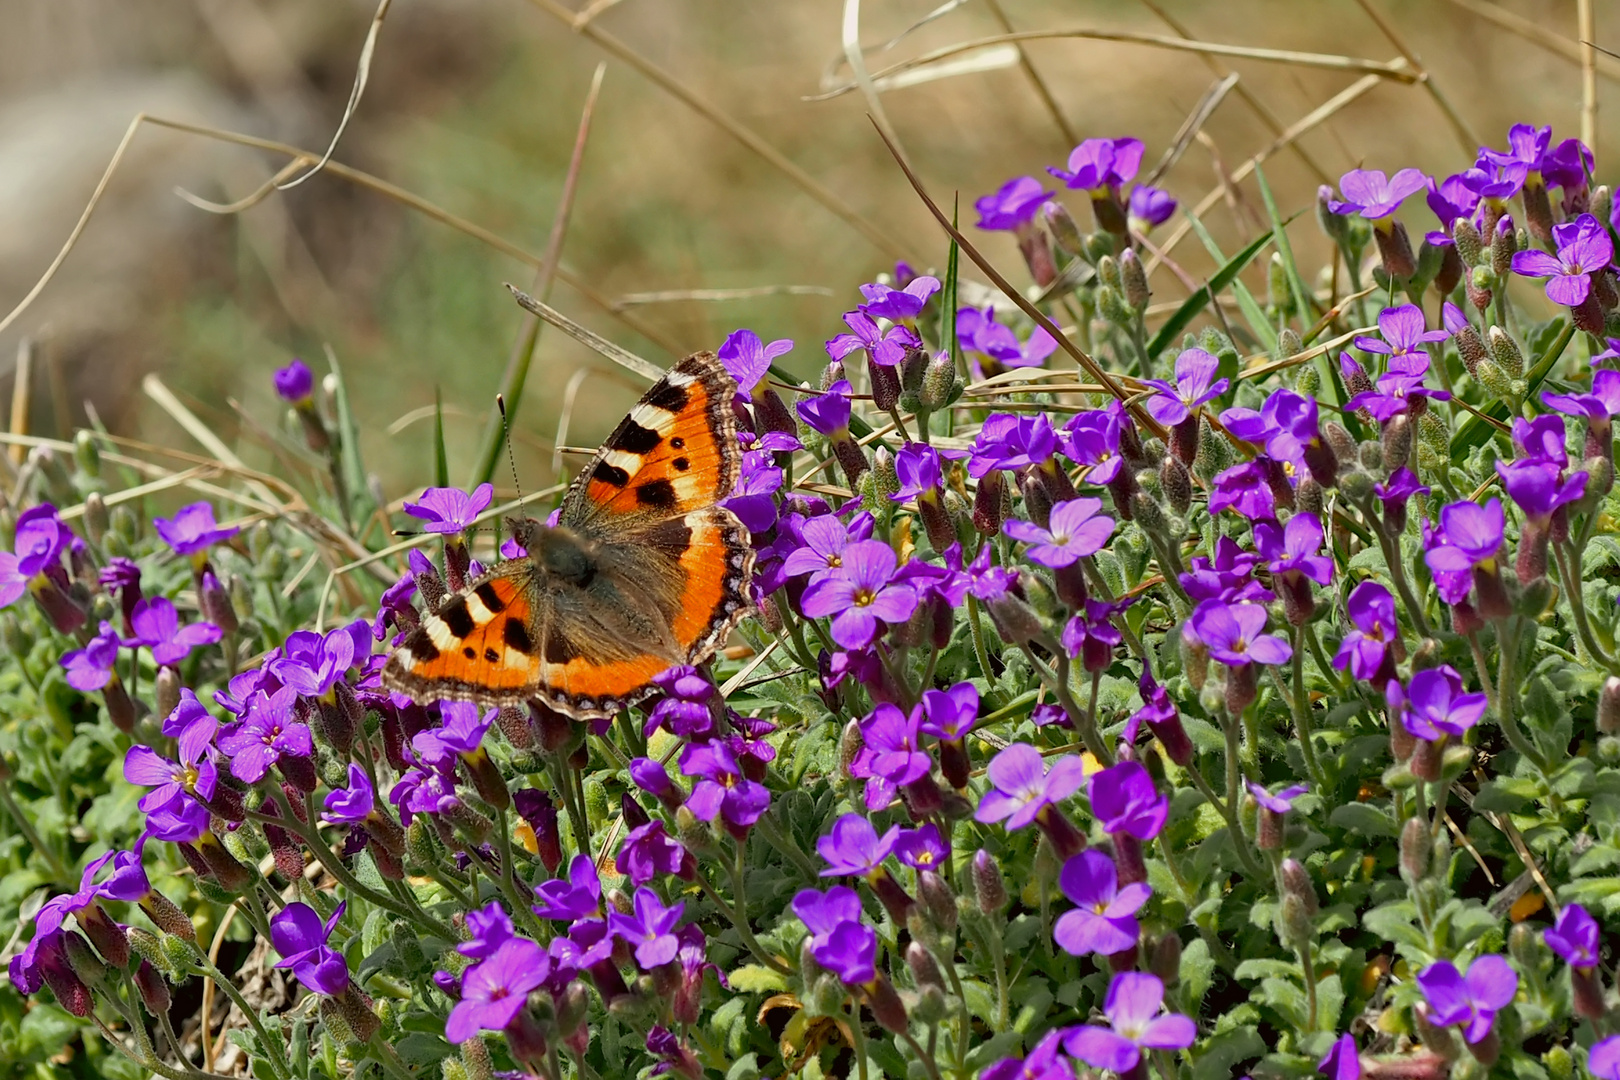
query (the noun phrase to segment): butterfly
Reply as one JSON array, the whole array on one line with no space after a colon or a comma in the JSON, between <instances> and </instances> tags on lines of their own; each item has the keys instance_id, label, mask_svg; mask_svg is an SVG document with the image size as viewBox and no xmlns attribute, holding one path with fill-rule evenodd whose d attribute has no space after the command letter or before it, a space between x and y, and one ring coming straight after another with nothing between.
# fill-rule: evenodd
<instances>
[{"instance_id":1,"label":"butterfly","mask_svg":"<svg viewBox=\"0 0 1620 1080\"><path fill-rule=\"evenodd\" d=\"M516 705L533 699L576 719L607 718L655 693L654 677L672 666L706 661L751 608L749 585L755 558L748 531L731 511L718 504L736 485L742 463L732 403L738 385L713 352L688 355L658 381L622 421L568 489L553 526L530 520L514 523L514 538L527 554L498 564L448 598L408 634L383 667L382 684L417 701L457 700Z\"/></svg>"}]
</instances>

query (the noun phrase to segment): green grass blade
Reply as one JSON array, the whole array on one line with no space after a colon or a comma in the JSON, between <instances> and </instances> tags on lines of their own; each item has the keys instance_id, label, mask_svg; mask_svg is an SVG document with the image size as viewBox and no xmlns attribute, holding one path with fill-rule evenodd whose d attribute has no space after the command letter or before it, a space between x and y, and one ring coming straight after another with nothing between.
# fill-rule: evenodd
<instances>
[{"instance_id":1,"label":"green grass blade","mask_svg":"<svg viewBox=\"0 0 1620 1080\"><path fill-rule=\"evenodd\" d=\"M1148 347L1148 356L1156 358L1172 345L1180 334L1211 301L1213 297L1228 286L1262 249L1273 241L1273 234L1267 233L1255 239L1219 268L1206 284L1185 301L1156 332Z\"/></svg>"},{"instance_id":2,"label":"green grass blade","mask_svg":"<svg viewBox=\"0 0 1620 1080\"><path fill-rule=\"evenodd\" d=\"M1231 287L1252 333L1267 351L1274 351L1277 343L1277 334L1263 310L1240 278L1232 280ZM1225 263L1226 257L1199 218L1189 211L1187 216L1194 233L1217 263Z\"/></svg>"},{"instance_id":3,"label":"green grass blade","mask_svg":"<svg viewBox=\"0 0 1620 1080\"><path fill-rule=\"evenodd\" d=\"M344 508L351 520L361 520L369 511L365 469L359 443L359 431L351 408L346 385L335 351L328 347L325 353L336 384L335 399L340 446L340 473L347 496L347 504Z\"/></svg>"},{"instance_id":4,"label":"green grass blade","mask_svg":"<svg viewBox=\"0 0 1620 1080\"><path fill-rule=\"evenodd\" d=\"M445 446L441 388L435 386L435 416L434 439L435 467L435 485L441 487L449 487L449 477L447 455Z\"/></svg>"},{"instance_id":5,"label":"green grass blade","mask_svg":"<svg viewBox=\"0 0 1620 1080\"><path fill-rule=\"evenodd\" d=\"M1563 328L1537 359L1526 376L1527 399L1533 398L1537 390L1548 375L1574 336L1575 328L1572 322L1563 322ZM1451 443L1451 459L1454 464L1461 464L1475 447L1483 445L1496 429L1480 417L1471 415L1459 429ZM1482 408L1481 412L1501 422L1510 421L1511 414L1506 403L1497 398Z\"/></svg>"},{"instance_id":6,"label":"green grass blade","mask_svg":"<svg viewBox=\"0 0 1620 1080\"><path fill-rule=\"evenodd\" d=\"M949 353L953 365L965 381L967 371L957 335L956 326L959 262L959 246L953 235L949 246L946 279L942 296L941 331L944 347ZM953 227L958 227L959 196L953 208Z\"/></svg>"}]
</instances>

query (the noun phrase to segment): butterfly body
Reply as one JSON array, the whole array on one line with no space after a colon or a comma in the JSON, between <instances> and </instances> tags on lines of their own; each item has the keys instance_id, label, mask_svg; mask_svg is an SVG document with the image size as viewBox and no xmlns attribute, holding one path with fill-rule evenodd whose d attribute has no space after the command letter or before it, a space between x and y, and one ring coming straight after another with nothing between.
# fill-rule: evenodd
<instances>
[{"instance_id":1,"label":"butterfly body","mask_svg":"<svg viewBox=\"0 0 1620 1080\"><path fill-rule=\"evenodd\" d=\"M748 584L755 559L746 528L718 502L735 487L740 459L731 407L736 384L713 354L694 354L654 385L614 432L566 494L555 526L525 520L514 532L525 556L502 562L449 598L403 641L383 670L383 685L424 702L456 699L503 705L535 700L580 719L609 716L653 693L652 678L670 666L706 660L749 609Z\"/></svg>"}]
</instances>

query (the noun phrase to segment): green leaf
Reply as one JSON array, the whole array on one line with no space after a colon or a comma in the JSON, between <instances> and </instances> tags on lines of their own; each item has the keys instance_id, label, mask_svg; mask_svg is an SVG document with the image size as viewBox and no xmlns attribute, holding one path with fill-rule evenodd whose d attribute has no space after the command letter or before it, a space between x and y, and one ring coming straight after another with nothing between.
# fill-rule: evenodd
<instances>
[{"instance_id":1,"label":"green leaf","mask_svg":"<svg viewBox=\"0 0 1620 1080\"><path fill-rule=\"evenodd\" d=\"M956 315L958 304L959 247L956 238L952 236L948 252L947 267L941 306L941 331L942 343L949 352L954 368L965 376L967 370L958 339L956 327ZM953 207L953 227L957 225L957 215L959 208L959 203Z\"/></svg>"},{"instance_id":2,"label":"green leaf","mask_svg":"<svg viewBox=\"0 0 1620 1080\"><path fill-rule=\"evenodd\" d=\"M1148 347L1149 358L1155 358L1169 348L1188 325L1211 301L1214 296L1227 287L1259 252L1273 240L1269 232L1255 239L1219 268L1206 285L1186 300L1157 331Z\"/></svg>"},{"instance_id":3,"label":"green leaf","mask_svg":"<svg viewBox=\"0 0 1620 1080\"><path fill-rule=\"evenodd\" d=\"M1571 321L1557 320L1563 324L1561 329L1536 359L1526 376L1527 399L1532 397L1574 336L1575 328ZM1483 445L1496 431L1493 425L1477 416L1470 415L1452 439L1451 458L1453 464L1462 465L1475 447ZM1511 418L1507 402L1493 399L1479 411L1499 421L1506 422Z\"/></svg>"},{"instance_id":4,"label":"green leaf","mask_svg":"<svg viewBox=\"0 0 1620 1080\"><path fill-rule=\"evenodd\" d=\"M1362 924L1370 932L1386 940L1425 951L1428 946L1427 938L1415 927L1416 909L1410 900L1398 900L1372 909L1363 916Z\"/></svg>"},{"instance_id":5,"label":"green leaf","mask_svg":"<svg viewBox=\"0 0 1620 1080\"><path fill-rule=\"evenodd\" d=\"M1396 835L1396 830L1392 821L1386 814L1366 803L1351 802L1337 808L1330 814L1329 823L1334 826L1350 830L1371 837L1385 836L1392 837Z\"/></svg>"},{"instance_id":6,"label":"green leaf","mask_svg":"<svg viewBox=\"0 0 1620 1080\"><path fill-rule=\"evenodd\" d=\"M335 352L328 350L327 356L336 387L334 396L340 440L340 469L349 502L344 508L345 513L356 519L364 516L357 512L358 501L364 499L368 501L365 469L360 450L359 429L350 406L346 385Z\"/></svg>"},{"instance_id":7,"label":"green leaf","mask_svg":"<svg viewBox=\"0 0 1620 1080\"><path fill-rule=\"evenodd\" d=\"M1245 1025L1221 1033L1208 1040L1193 1066L1192 1073L1194 1080L1230 1080L1238 1063L1265 1053L1266 1045L1258 1034L1255 1026Z\"/></svg>"},{"instance_id":8,"label":"green leaf","mask_svg":"<svg viewBox=\"0 0 1620 1080\"><path fill-rule=\"evenodd\" d=\"M435 385L435 415L434 438L435 468L435 485L441 487L449 486L447 455L445 446L442 401L442 393L439 387Z\"/></svg>"},{"instance_id":9,"label":"green leaf","mask_svg":"<svg viewBox=\"0 0 1620 1080\"><path fill-rule=\"evenodd\" d=\"M736 1059L726 1073L726 1080L753 1080L760 1075L756 1053L750 1052Z\"/></svg>"},{"instance_id":10,"label":"green leaf","mask_svg":"<svg viewBox=\"0 0 1620 1080\"><path fill-rule=\"evenodd\" d=\"M1476 810L1503 813L1515 812L1538 795L1539 789L1536 781L1527 777L1499 777L1482 785L1475 797L1474 806Z\"/></svg>"},{"instance_id":11,"label":"green leaf","mask_svg":"<svg viewBox=\"0 0 1620 1080\"><path fill-rule=\"evenodd\" d=\"M1203 999L1211 984L1215 965L1206 942L1201 936L1187 945L1183 950L1179 977L1183 1003L1189 1013L1196 1014Z\"/></svg>"},{"instance_id":12,"label":"green leaf","mask_svg":"<svg viewBox=\"0 0 1620 1080\"><path fill-rule=\"evenodd\" d=\"M987 1025L995 1024L996 1001L993 990L985 982L965 978L962 982L962 989L964 1000L971 1014L977 1016Z\"/></svg>"},{"instance_id":13,"label":"green leaf","mask_svg":"<svg viewBox=\"0 0 1620 1080\"><path fill-rule=\"evenodd\" d=\"M743 992L753 993L784 992L788 990L788 984L784 977L775 971L762 965L749 964L738 968L727 974L728 982L735 988Z\"/></svg>"},{"instance_id":14,"label":"green leaf","mask_svg":"<svg viewBox=\"0 0 1620 1080\"><path fill-rule=\"evenodd\" d=\"M1277 344L1277 334L1264 311L1240 278L1232 281L1232 291L1254 335L1268 351L1274 350ZM1215 261L1224 264L1226 257L1199 218L1189 210L1186 215L1195 234Z\"/></svg>"}]
</instances>

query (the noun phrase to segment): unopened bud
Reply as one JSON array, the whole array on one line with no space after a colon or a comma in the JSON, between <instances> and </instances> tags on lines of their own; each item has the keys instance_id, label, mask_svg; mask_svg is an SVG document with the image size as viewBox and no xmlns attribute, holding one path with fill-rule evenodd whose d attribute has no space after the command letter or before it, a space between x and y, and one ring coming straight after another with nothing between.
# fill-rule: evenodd
<instances>
[{"instance_id":1,"label":"unopened bud","mask_svg":"<svg viewBox=\"0 0 1620 1080\"><path fill-rule=\"evenodd\" d=\"M1413 443L1413 433L1412 422L1406 413L1397 413L1383 426L1381 438L1381 463L1386 471L1392 473L1406 465L1410 457Z\"/></svg>"},{"instance_id":2,"label":"unopened bud","mask_svg":"<svg viewBox=\"0 0 1620 1080\"><path fill-rule=\"evenodd\" d=\"M1172 930L1159 938L1153 948L1149 964L1150 970L1167 986L1172 986L1178 981L1183 949L1180 937Z\"/></svg>"},{"instance_id":3,"label":"unopened bud","mask_svg":"<svg viewBox=\"0 0 1620 1080\"><path fill-rule=\"evenodd\" d=\"M1169 504L1179 515L1187 512L1191 504L1192 490L1191 476L1186 465L1177 456L1166 456L1160 470L1160 483ZM1193 429L1196 434L1197 420Z\"/></svg>"},{"instance_id":4,"label":"unopened bud","mask_svg":"<svg viewBox=\"0 0 1620 1080\"><path fill-rule=\"evenodd\" d=\"M1002 910L1008 904L1008 897L1003 876L994 858L985 849L978 849L972 859L972 877L977 905L983 914L992 915Z\"/></svg>"},{"instance_id":5,"label":"unopened bud","mask_svg":"<svg viewBox=\"0 0 1620 1080\"><path fill-rule=\"evenodd\" d=\"M1005 482L1001 470L991 470L979 479L973 504L972 517L974 528L984 536L998 535L1005 516Z\"/></svg>"},{"instance_id":6,"label":"unopened bud","mask_svg":"<svg viewBox=\"0 0 1620 1080\"><path fill-rule=\"evenodd\" d=\"M916 987L920 990L926 987L944 989L945 983L941 971L930 951L917 941L913 941L906 947L905 958Z\"/></svg>"},{"instance_id":7,"label":"unopened bud","mask_svg":"<svg viewBox=\"0 0 1620 1080\"><path fill-rule=\"evenodd\" d=\"M905 1006L891 982L883 972L879 971L874 982L865 986L867 1004L879 1025L893 1034L900 1035L908 1034L908 1020Z\"/></svg>"},{"instance_id":8,"label":"unopened bud","mask_svg":"<svg viewBox=\"0 0 1620 1080\"><path fill-rule=\"evenodd\" d=\"M1052 236L1059 248L1069 255L1075 257L1083 257L1086 252L1085 241L1070 213L1061 203L1053 200L1044 204L1041 213Z\"/></svg>"},{"instance_id":9,"label":"unopened bud","mask_svg":"<svg viewBox=\"0 0 1620 1080\"><path fill-rule=\"evenodd\" d=\"M1432 851L1431 838L1427 822L1416 816L1407 820L1401 832L1399 848L1399 864L1402 878L1412 884L1426 877L1429 870Z\"/></svg>"},{"instance_id":10,"label":"unopened bud","mask_svg":"<svg viewBox=\"0 0 1620 1080\"><path fill-rule=\"evenodd\" d=\"M1489 347L1492 357L1502 372L1510 379L1518 379L1524 375L1524 360L1523 355L1513 337L1500 327L1492 325L1488 330Z\"/></svg>"},{"instance_id":11,"label":"unopened bud","mask_svg":"<svg viewBox=\"0 0 1620 1080\"><path fill-rule=\"evenodd\" d=\"M1610 676L1606 681L1600 692L1597 710L1597 726L1600 732L1606 735L1620 735L1620 677Z\"/></svg>"},{"instance_id":12,"label":"unopened bud","mask_svg":"<svg viewBox=\"0 0 1620 1080\"><path fill-rule=\"evenodd\" d=\"M919 393L919 402L922 407L931 412L945 407L950 401L957 384L957 372L949 352L942 352L929 361L924 372Z\"/></svg>"},{"instance_id":13,"label":"unopened bud","mask_svg":"<svg viewBox=\"0 0 1620 1080\"><path fill-rule=\"evenodd\" d=\"M1098 313L1109 323L1115 326L1126 327L1130 326L1134 319L1134 313L1127 304L1119 288L1105 283L1098 287L1096 295Z\"/></svg>"},{"instance_id":14,"label":"unopened bud","mask_svg":"<svg viewBox=\"0 0 1620 1080\"><path fill-rule=\"evenodd\" d=\"M1476 370L1476 378L1491 397L1509 402L1514 397L1513 384L1500 367L1492 359L1484 359L1478 364Z\"/></svg>"},{"instance_id":15,"label":"unopened bud","mask_svg":"<svg viewBox=\"0 0 1620 1080\"><path fill-rule=\"evenodd\" d=\"M1142 263L1132 248L1126 248L1121 254L1119 260L1119 272L1126 301L1135 312L1140 313L1146 309L1151 294Z\"/></svg>"},{"instance_id":16,"label":"unopened bud","mask_svg":"<svg viewBox=\"0 0 1620 1080\"><path fill-rule=\"evenodd\" d=\"M143 958L136 969L134 981L146 1010L155 1017L166 1016L172 1001L169 989L165 980L153 965Z\"/></svg>"},{"instance_id":17,"label":"unopened bud","mask_svg":"<svg viewBox=\"0 0 1620 1080\"><path fill-rule=\"evenodd\" d=\"M1483 240L1476 226L1467 218L1459 218L1454 223L1452 229L1454 242L1462 260L1467 267L1479 265L1483 250Z\"/></svg>"},{"instance_id":18,"label":"unopened bud","mask_svg":"<svg viewBox=\"0 0 1620 1080\"><path fill-rule=\"evenodd\" d=\"M1399 219L1391 220L1388 230L1374 226L1373 235L1381 256L1385 272L1393 279L1403 279L1411 277L1416 269L1416 261L1406 229Z\"/></svg>"},{"instance_id":19,"label":"unopened bud","mask_svg":"<svg viewBox=\"0 0 1620 1080\"><path fill-rule=\"evenodd\" d=\"M1281 861L1280 874L1284 890L1287 894L1294 897L1302 904L1306 914L1314 918L1318 911L1318 903L1314 885L1309 872L1297 859L1287 858Z\"/></svg>"},{"instance_id":20,"label":"unopened bud","mask_svg":"<svg viewBox=\"0 0 1620 1080\"><path fill-rule=\"evenodd\" d=\"M1505 281L1510 273L1513 255L1519 250L1518 237L1511 217L1505 215L1498 220L1492 236L1490 250L1490 266L1499 281Z\"/></svg>"},{"instance_id":21,"label":"unopened bud","mask_svg":"<svg viewBox=\"0 0 1620 1080\"><path fill-rule=\"evenodd\" d=\"M895 409L899 402L902 387L898 368L892 365L885 365L873 361L868 364L868 370L874 406L880 411L889 412Z\"/></svg>"}]
</instances>

